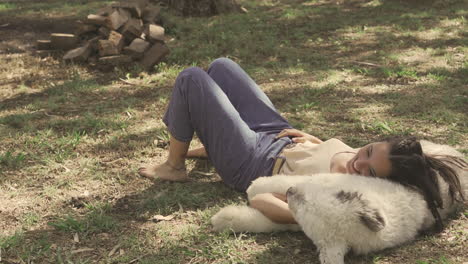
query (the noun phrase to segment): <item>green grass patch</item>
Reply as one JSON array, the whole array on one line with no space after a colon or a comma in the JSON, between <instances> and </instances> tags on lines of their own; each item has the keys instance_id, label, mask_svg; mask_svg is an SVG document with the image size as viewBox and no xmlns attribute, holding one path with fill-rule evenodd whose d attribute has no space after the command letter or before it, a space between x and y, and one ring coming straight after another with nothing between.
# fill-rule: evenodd
<instances>
[{"instance_id":1,"label":"green grass patch","mask_svg":"<svg viewBox=\"0 0 468 264\"><path fill-rule=\"evenodd\" d=\"M3 11L7 11L13 9L17 8L16 7L16 4L12 3L0 3L0 12Z\"/></svg>"},{"instance_id":2,"label":"green grass patch","mask_svg":"<svg viewBox=\"0 0 468 264\"><path fill-rule=\"evenodd\" d=\"M76 148L80 143L83 138L86 137L86 133L83 131L74 131L65 133L65 135L61 136L56 134L50 129L46 130L43 130L28 138L25 143L29 148L30 154L31 159L38 161L51 160L57 162L63 162L63 161L76 156Z\"/></svg>"},{"instance_id":3,"label":"green grass patch","mask_svg":"<svg viewBox=\"0 0 468 264\"><path fill-rule=\"evenodd\" d=\"M0 237L0 249L2 252L2 254L6 254L14 256L22 262L26 263L32 259L45 256L49 254L51 245L50 238L46 235L41 235L37 238L32 241L27 239L24 232L17 232L10 236L4 237Z\"/></svg>"},{"instance_id":4,"label":"green grass patch","mask_svg":"<svg viewBox=\"0 0 468 264\"><path fill-rule=\"evenodd\" d=\"M115 230L117 227L117 222L114 217L110 215L110 209L111 207L107 204L86 204L86 208L89 212L82 218L70 215L60 218L54 221L51 221L47 224L59 231L69 233L80 233L86 235L103 232L107 232Z\"/></svg>"},{"instance_id":5,"label":"green grass patch","mask_svg":"<svg viewBox=\"0 0 468 264\"><path fill-rule=\"evenodd\" d=\"M7 12L15 11L15 15L18 16L34 15L35 14L43 15L47 14L52 15L63 15L70 16L70 14L77 16L84 16L90 13L94 12L101 7L113 1L100 0L100 1L91 2L84 4L80 2L75 2L51 1L47 1L27 3L12 3L0 4L0 11L9 11ZM2 10L2 5L6 7Z\"/></svg>"},{"instance_id":6,"label":"green grass patch","mask_svg":"<svg viewBox=\"0 0 468 264\"><path fill-rule=\"evenodd\" d=\"M0 247L3 251L4 250L11 248L14 248L19 246L23 243L24 239L24 233L20 232L14 232L16 233L10 236L0 237Z\"/></svg>"},{"instance_id":7,"label":"green grass patch","mask_svg":"<svg viewBox=\"0 0 468 264\"><path fill-rule=\"evenodd\" d=\"M456 263L449 260L444 256L441 257L437 259L425 260L420 260L416 261L416 264L454 264Z\"/></svg>"},{"instance_id":8,"label":"green grass patch","mask_svg":"<svg viewBox=\"0 0 468 264\"><path fill-rule=\"evenodd\" d=\"M78 117L70 119L60 119L51 121L47 126L50 129L62 134L69 134L71 133L76 135L85 134L95 135L96 134L103 131L109 131L120 130L128 127L128 122L124 120L119 120L119 118L107 118L98 116L92 113L87 112L89 113L85 113L83 117Z\"/></svg>"},{"instance_id":9,"label":"green grass patch","mask_svg":"<svg viewBox=\"0 0 468 264\"><path fill-rule=\"evenodd\" d=\"M21 165L25 162L26 158L26 154L22 153L15 153L11 151L6 151L4 154L0 153L0 166L9 169L15 169L21 167Z\"/></svg>"}]
</instances>

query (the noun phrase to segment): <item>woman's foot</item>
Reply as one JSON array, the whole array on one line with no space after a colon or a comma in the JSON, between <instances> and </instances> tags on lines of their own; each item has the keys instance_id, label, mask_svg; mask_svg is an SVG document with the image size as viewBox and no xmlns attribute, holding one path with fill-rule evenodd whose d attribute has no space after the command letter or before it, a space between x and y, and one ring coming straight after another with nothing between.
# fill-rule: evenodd
<instances>
[{"instance_id":1,"label":"woman's foot","mask_svg":"<svg viewBox=\"0 0 468 264\"><path fill-rule=\"evenodd\" d=\"M159 178L164 180L173 181L185 181L189 180L185 166L176 167L172 166L166 161L166 162L160 165L149 165L138 169L138 173L142 176L147 178L154 179Z\"/></svg>"}]
</instances>

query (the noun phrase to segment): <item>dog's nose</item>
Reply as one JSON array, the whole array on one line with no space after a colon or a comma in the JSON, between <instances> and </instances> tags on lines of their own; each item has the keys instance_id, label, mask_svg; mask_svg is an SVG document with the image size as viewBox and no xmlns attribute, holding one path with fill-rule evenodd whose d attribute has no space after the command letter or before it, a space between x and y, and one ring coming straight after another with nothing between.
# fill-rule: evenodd
<instances>
[{"instance_id":1,"label":"dog's nose","mask_svg":"<svg viewBox=\"0 0 468 264\"><path fill-rule=\"evenodd\" d=\"M286 195L289 196L295 194L297 192L297 188L295 187L291 187L287 189Z\"/></svg>"}]
</instances>

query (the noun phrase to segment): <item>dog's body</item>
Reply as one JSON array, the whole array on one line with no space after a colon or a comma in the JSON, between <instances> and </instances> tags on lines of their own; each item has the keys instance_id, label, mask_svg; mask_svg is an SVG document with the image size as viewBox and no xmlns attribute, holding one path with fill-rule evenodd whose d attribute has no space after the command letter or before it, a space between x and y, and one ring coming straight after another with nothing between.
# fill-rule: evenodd
<instances>
[{"instance_id":1,"label":"dog's body","mask_svg":"<svg viewBox=\"0 0 468 264\"><path fill-rule=\"evenodd\" d=\"M343 263L345 254L351 249L358 254L363 254L398 245L413 239L421 229L425 229L432 225L434 221L431 213L422 196L418 193L398 184L376 178L342 174L315 174L312 179L289 189L288 194L288 204L296 220L300 225L305 233L315 244L320 252L321 263Z\"/></svg>"},{"instance_id":2,"label":"dog's body","mask_svg":"<svg viewBox=\"0 0 468 264\"><path fill-rule=\"evenodd\" d=\"M418 231L427 229L433 225L435 221L422 196L419 192L389 181L375 178L354 175L325 173L306 176L294 176L280 175L269 177L262 177L254 181L247 191L249 200L257 194L269 192L286 193L289 188L294 186L288 193L288 202L296 220L308 237L312 239L320 251L320 258L322 263L343 263L345 254L351 249L358 254L366 253L398 245L411 240L417 235ZM283 225L274 223L255 209L245 206L230 206L223 209L211 218L215 230L231 229L236 232L248 231L253 232L265 232L289 230L297 230L299 225ZM457 204L453 202L449 195L447 184L439 176L439 181L444 205L444 209L438 211L443 219L456 208ZM461 156L452 148L423 141L422 145L425 153ZM468 178L467 171L457 170L459 174L464 193L467 193Z\"/></svg>"}]
</instances>

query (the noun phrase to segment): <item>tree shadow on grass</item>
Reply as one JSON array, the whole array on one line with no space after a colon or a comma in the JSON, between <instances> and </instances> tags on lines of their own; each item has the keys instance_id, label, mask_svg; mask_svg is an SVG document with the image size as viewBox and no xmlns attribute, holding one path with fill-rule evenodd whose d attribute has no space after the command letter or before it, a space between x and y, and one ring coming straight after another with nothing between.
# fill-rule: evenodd
<instances>
[{"instance_id":1,"label":"tree shadow on grass","mask_svg":"<svg viewBox=\"0 0 468 264\"><path fill-rule=\"evenodd\" d=\"M232 203L245 202L245 195L234 192L210 176L195 176L197 181L189 183L172 183L157 181L151 187L135 191L117 199L107 214L115 218L123 233L113 232L109 235L115 240L104 244L100 257L104 258L121 237L134 234L136 230L147 232L140 227L156 214L169 215L201 210L209 210ZM280 12L269 7L273 25L280 28L270 50L263 50L258 59L244 55L243 60L258 67L267 64L262 58L275 55L271 50L277 51L283 49L281 41L293 39L293 35L282 35L285 31L309 34L314 38L321 37L330 42L338 30L346 27L377 26L388 26L397 25L406 30L416 30L421 19L416 17L427 10L423 5L410 10L406 4L384 1L381 6L356 8L350 5L338 6L334 4L323 4L319 10L314 6L297 8L309 11L312 18L304 17L290 20L282 19ZM37 100L45 100L56 97L59 108L46 108L46 112L5 116L3 123L19 132L29 122L41 124L33 128L40 130L51 129L63 134L75 131L78 125L87 123L82 116L89 112L96 116L122 113L128 105L125 100L132 97L136 102L131 106L142 110L148 103L153 102L160 96L167 96L170 90L164 88L161 93L155 90L143 89L139 92L129 91L96 93L91 91L70 92L77 100L62 100L59 95L66 93L55 87L46 92L33 95L23 95L0 102L2 110L6 111L23 108ZM455 89L451 79L462 80L467 70L461 69L454 72L439 71L438 75L447 76L434 83L434 87L447 98L461 90L462 98L455 104L448 104L439 98L427 96L424 107L420 108L414 103L421 101L421 95L427 95L427 85L411 85L412 90L403 95L401 91L393 89L377 94L360 91L353 92L336 89L347 84L340 84L328 87L320 94L315 93L305 94L304 104L314 100L318 101L317 108L327 112L325 120L331 123L346 122L350 124L356 121L351 112L353 108L374 100L390 105L389 114L400 115L410 123L420 114L438 110L442 111L447 107L458 114L466 113L466 101L462 90ZM368 50L377 49L392 52L417 46L423 48L441 48L445 46L460 45L464 43L462 39L457 37L446 39L441 38L425 41L412 36L399 36L387 32L376 35L376 42L352 46L349 51L340 52L336 47L316 44L312 47L323 49L304 58L319 59L303 67L307 72L321 68L328 70L343 64L350 56L357 55L351 59L384 61L386 56L374 57L364 54ZM187 237L187 242L182 241L156 253L151 253L141 259L150 261L168 257L176 259L187 260L202 249L218 250L220 258L226 258L230 248L221 246L222 242L235 241L231 236L221 242L210 232L207 221L203 220L200 233ZM152 136L158 131L148 131L140 134L131 134L116 141L91 146L89 152L93 153L119 151L119 155L131 155L138 148L152 142ZM297 257L289 251L290 236L283 234L275 234L277 245L269 245L267 251L250 260L254 262L259 259L266 263L288 261ZM274 102L287 112L303 93L294 93L303 89L299 84L288 88L291 93L285 96L285 91L274 91L269 94ZM304 235L298 235L299 243L293 243L301 249L299 259L317 262L317 254L311 246L311 242ZM423 19L425 28L437 26L442 19L457 17L456 12L447 16L448 10L434 11L436 16ZM60 245L70 244L72 233L46 230L33 231L42 234L56 234L51 240ZM379 71L367 75L369 83L395 84L394 80L385 79ZM279 67L285 61L295 64L298 58L303 59L300 52L290 53L281 53ZM94 135L100 128L91 122L80 129ZM62 115L71 119L51 125L51 114ZM255 242L263 245L268 244L271 235L259 235L254 238ZM98 238L85 239L85 243L93 241L98 248L101 242ZM299 37L291 43L300 46L306 41ZM32 232L27 231L25 236L32 241L37 237ZM253 28L261 24L268 29L264 20L252 23ZM206 59L202 56L195 54L193 58L189 57L190 61ZM340 105L339 100L353 97L352 101ZM234 248L241 253L246 249L239 245ZM98 106L104 102L108 103L101 112ZM202 250L205 258L209 259L211 253ZM393 46L382 45L388 42L401 44ZM215 32L220 32L226 25L220 25ZM183 216L177 216L175 221L184 221ZM201 232L210 237L200 239ZM131 143L135 146L123 146L118 144ZM219 49L212 56L222 55ZM92 78L93 82L100 83L99 78ZM295 78L302 78L310 73L305 73ZM203 169L203 163L194 167ZM67 237L67 241L60 240L60 237ZM297 1L283 1L287 3L297 3ZM310 27L299 29L309 23ZM263 45L257 45L258 49L263 49ZM445 86L450 87L446 91L442 91ZM364 262L372 263L367 257ZM137 254L146 250L140 248ZM120 125L108 123L107 126ZM385 11L389 11L387 15L382 15ZM65 213L56 217L65 217ZM291 30L294 25L297 30ZM102 120L96 119L97 124ZM86 215L83 220L88 221Z\"/></svg>"},{"instance_id":2,"label":"tree shadow on grass","mask_svg":"<svg viewBox=\"0 0 468 264\"><path fill-rule=\"evenodd\" d=\"M309 23L310 27L299 27L291 32L300 32L300 30L307 30L302 33L311 35L313 37L317 36L335 37L341 35L335 31L341 28L365 25L371 26L382 25L389 25L409 26L414 25L413 20L420 20L420 17L410 17L406 20L397 17L411 12L415 13L428 11L425 6L411 5L412 9L408 10L408 5L402 2L398 3L385 1L382 5L374 7L362 7L356 8L347 5L337 6L333 3L322 4L317 11L314 5L302 5L293 10L301 10L306 14L310 13L314 15L312 20L303 15L297 18L285 19L278 15L271 25L278 26L282 32L282 27L296 26L305 23ZM316 54L312 52L303 54L299 53L298 56L303 56L303 61L309 61L304 64L304 69L308 71L316 70L318 68L331 69L347 63L350 58L355 58L361 60L386 60L385 56L371 56L365 55L367 51L383 49L388 53L416 46L423 48L436 48L463 44L463 39L455 37L451 39L437 39L429 41L423 41L413 36L396 36L390 32L383 32L376 35L376 41L353 46L347 51L339 51L335 47L315 45L315 47L320 48L319 61L315 58ZM18 105L31 103L34 98L46 98L47 91L42 95L26 96L20 95L13 99L3 101L0 105ZM271 43L274 47L275 53L280 53L279 57L289 61L287 54L281 54L282 40L288 40L288 36L298 47L304 44L305 38L294 40L294 36L282 35L276 43ZM424 26L433 27L448 16L441 17L424 17ZM50 20L45 28L49 29L51 25L63 25L57 20ZM214 22L215 29L222 30L226 25L220 23L217 28ZM386 43L400 43L392 48L384 45ZM146 96L140 99L140 105L147 103ZM390 11L383 16L375 16L371 14L379 14L385 11ZM94 81L101 83L101 76L95 76ZM118 112L123 108L118 106L114 108L114 112ZM87 96L86 92L70 96ZM108 84L114 80L106 77L107 82L101 84ZM30 25L41 25L32 20ZM205 33L209 33L217 30L207 29ZM120 97L128 96L123 92L118 95ZM79 107L82 111L86 111L86 107ZM298 1L285 1L297 4ZM239 30L227 27L226 30ZM295 60L297 56L293 56L291 63ZM259 60L261 64L265 64L264 60ZM89 93L90 97L96 94ZM273 11L274 14L280 11Z\"/></svg>"}]
</instances>

